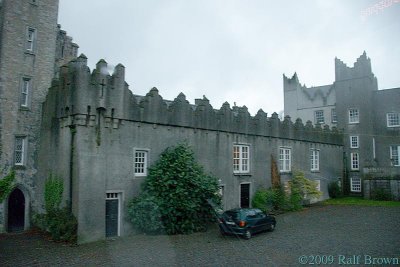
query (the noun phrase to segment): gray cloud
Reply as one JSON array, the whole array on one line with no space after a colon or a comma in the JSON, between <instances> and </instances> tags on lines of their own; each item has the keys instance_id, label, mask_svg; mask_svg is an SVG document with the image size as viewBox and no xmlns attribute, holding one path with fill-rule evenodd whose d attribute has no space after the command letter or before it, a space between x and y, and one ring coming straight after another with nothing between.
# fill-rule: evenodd
<instances>
[{"instance_id":1,"label":"gray cloud","mask_svg":"<svg viewBox=\"0 0 400 267\"><path fill-rule=\"evenodd\" d=\"M246 1L224 0L171 0L167 1L89 0L85 1L71 0L61 0L59 22L80 46L80 52L87 54L91 67L101 58L114 65L121 63L126 66L126 79L134 93L145 94L153 86L158 87L162 96L167 99L173 99L182 91L190 101L205 95L209 98L214 108L218 108L226 101L247 106L253 115L261 108L268 113L277 112L283 109L282 73L291 76L296 70L301 81L309 86L333 83L334 77L334 59L336 55L350 66L365 49L372 60L373 70L378 78L380 88L400 87L400 50L399 46L400 12L400 2L363 18L361 12L378 1L315 0L303 1L272 1L250 0Z\"/></svg>"}]
</instances>

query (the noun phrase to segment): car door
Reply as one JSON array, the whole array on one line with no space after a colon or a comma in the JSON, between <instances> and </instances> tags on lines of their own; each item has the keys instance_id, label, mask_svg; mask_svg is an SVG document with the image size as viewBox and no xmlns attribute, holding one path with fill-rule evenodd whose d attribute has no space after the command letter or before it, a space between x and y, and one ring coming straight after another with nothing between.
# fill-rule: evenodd
<instances>
[{"instance_id":1,"label":"car door","mask_svg":"<svg viewBox=\"0 0 400 267\"><path fill-rule=\"evenodd\" d=\"M250 232L257 232L257 221L256 214L253 210L249 210L247 211L246 212L245 219L247 227L248 228L252 231Z\"/></svg>"},{"instance_id":2,"label":"car door","mask_svg":"<svg viewBox=\"0 0 400 267\"><path fill-rule=\"evenodd\" d=\"M256 215L258 219L258 228L257 226L258 231L265 231L269 229L270 227L271 222L268 220L268 216L265 214L260 210L261 211L257 211Z\"/></svg>"}]
</instances>

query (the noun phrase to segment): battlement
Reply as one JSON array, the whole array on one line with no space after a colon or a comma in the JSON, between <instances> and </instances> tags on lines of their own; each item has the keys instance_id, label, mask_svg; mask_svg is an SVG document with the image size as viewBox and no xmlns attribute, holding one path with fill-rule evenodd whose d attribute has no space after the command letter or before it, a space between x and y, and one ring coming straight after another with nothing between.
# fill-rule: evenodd
<instances>
[{"instance_id":1,"label":"battlement","mask_svg":"<svg viewBox=\"0 0 400 267\"><path fill-rule=\"evenodd\" d=\"M335 81L347 80L350 79L359 78L367 76L373 76L374 78L374 74L372 73L371 62L370 58L368 58L365 51L364 52L355 62L353 67L348 67L344 62L337 58L335 58Z\"/></svg>"},{"instance_id":2,"label":"battlement","mask_svg":"<svg viewBox=\"0 0 400 267\"><path fill-rule=\"evenodd\" d=\"M164 100L159 93L158 89L154 87L144 96L133 95L124 79L125 69L123 65L116 65L113 74L109 75L107 62L100 60L91 74L87 65L87 58L82 54L77 59L62 67L60 73L59 81L54 81L44 104L44 117L51 116L60 120L61 127L74 125L79 126L94 127L99 119L103 120L102 126L117 129L127 122L137 122L180 127L263 136L340 145L342 144L342 137L336 128L329 129L326 125L323 129L318 125L314 127L310 121L304 125L299 118L294 124L288 115L283 121L279 120L277 113L273 113L270 118L261 108L254 117L250 115L246 106L241 107L235 106L231 107L229 103L225 102L220 109L214 109L204 95L202 99L196 99L194 104L190 103L182 92L172 101ZM293 78L298 82L297 77Z\"/></svg>"},{"instance_id":3,"label":"battlement","mask_svg":"<svg viewBox=\"0 0 400 267\"><path fill-rule=\"evenodd\" d=\"M293 76L290 78L288 78L284 73L283 76L283 85L284 91L294 91L301 87L296 71Z\"/></svg>"}]
</instances>

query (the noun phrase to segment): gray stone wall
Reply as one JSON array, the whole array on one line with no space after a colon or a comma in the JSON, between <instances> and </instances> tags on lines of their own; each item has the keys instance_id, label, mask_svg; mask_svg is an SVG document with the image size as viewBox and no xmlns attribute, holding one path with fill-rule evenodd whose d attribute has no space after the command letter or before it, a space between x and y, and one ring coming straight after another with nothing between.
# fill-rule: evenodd
<instances>
[{"instance_id":1,"label":"gray stone wall","mask_svg":"<svg viewBox=\"0 0 400 267\"><path fill-rule=\"evenodd\" d=\"M3 0L1 9L0 50L0 134L0 154L0 176L5 176L14 165L14 141L16 135L25 136L27 140L25 165L17 168L16 182L25 194L26 200L35 199L34 192L34 184L37 167L36 159L38 148L41 113L41 104L44 100L54 73L54 68L57 24L58 0L27 1L17 0ZM32 88L29 95L27 108L21 106L21 94L22 80L25 76L31 79ZM34 48L31 52L26 49L26 45L28 26L35 30ZM29 211L31 206L36 204L28 201L26 205ZM29 228L29 212L27 217L25 226Z\"/></svg>"},{"instance_id":2,"label":"gray stone wall","mask_svg":"<svg viewBox=\"0 0 400 267\"><path fill-rule=\"evenodd\" d=\"M250 116L246 107L230 107L227 102L218 110L214 109L206 98L196 100L194 105L189 103L181 93L174 101L165 101L155 87L145 96L137 96L132 94L124 80L124 67L118 64L112 76L105 72L106 62L101 60L91 74L85 56L81 55L77 60L62 68L60 72L60 80L52 86L43 107L42 139L39 157L39 183L43 185L45 178L50 171L62 174L65 181L67 201L71 196L68 192L72 192L72 200L73 210L78 219L78 237L80 243L105 238L105 192L120 192L123 198L121 235L129 234L132 230L131 226L126 217L126 207L130 199L140 193L140 185L144 178L134 176L133 165L134 149L148 149L149 165L156 161L163 150L181 142L187 142L194 150L196 158L204 167L206 171L218 177L225 190L223 202L226 209L240 206L240 183L250 183L251 198L258 188L271 186L271 155L278 160L280 146L292 148L292 170L303 170L308 178L321 181L321 189L324 193L323 198L327 198L327 183L341 177L342 169L342 156L341 135L334 129L315 127L309 123L303 125L300 120L293 123L288 116L284 121L280 121L276 113L269 117L261 111L254 117ZM233 174L233 144L246 144L250 146L250 173L243 175ZM320 172L310 172L310 149L320 149ZM291 178L292 173L282 174L283 183Z\"/></svg>"}]
</instances>

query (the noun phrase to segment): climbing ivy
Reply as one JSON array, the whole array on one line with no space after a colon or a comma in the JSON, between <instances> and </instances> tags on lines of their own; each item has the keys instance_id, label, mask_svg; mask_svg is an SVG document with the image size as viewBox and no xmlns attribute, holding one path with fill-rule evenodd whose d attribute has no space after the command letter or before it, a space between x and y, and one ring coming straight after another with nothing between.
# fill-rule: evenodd
<instances>
[{"instance_id":1,"label":"climbing ivy","mask_svg":"<svg viewBox=\"0 0 400 267\"><path fill-rule=\"evenodd\" d=\"M0 203L2 203L7 196L11 193L14 188L13 181L14 183L15 177L15 172L14 170L10 170L12 171L6 176L2 179L0 181Z\"/></svg>"},{"instance_id":2,"label":"climbing ivy","mask_svg":"<svg viewBox=\"0 0 400 267\"><path fill-rule=\"evenodd\" d=\"M63 180L55 175L51 174L50 174L45 184L45 190L44 194L45 200L45 208L47 212L57 209L60 205L62 201L63 185Z\"/></svg>"},{"instance_id":3,"label":"climbing ivy","mask_svg":"<svg viewBox=\"0 0 400 267\"><path fill-rule=\"evenodd\" d=\"M77 221L75 217L72 213L69 204L62 208L61 206L63 190L63 180L61 177L51 174L50 174L45 184L45 190L44 194L46 214L35 214L33 218L35 225L40 228L44 230L49 232L54 240L58 240L72 242L76 242L77 234Z\"/></svg>"}]
</instances>

